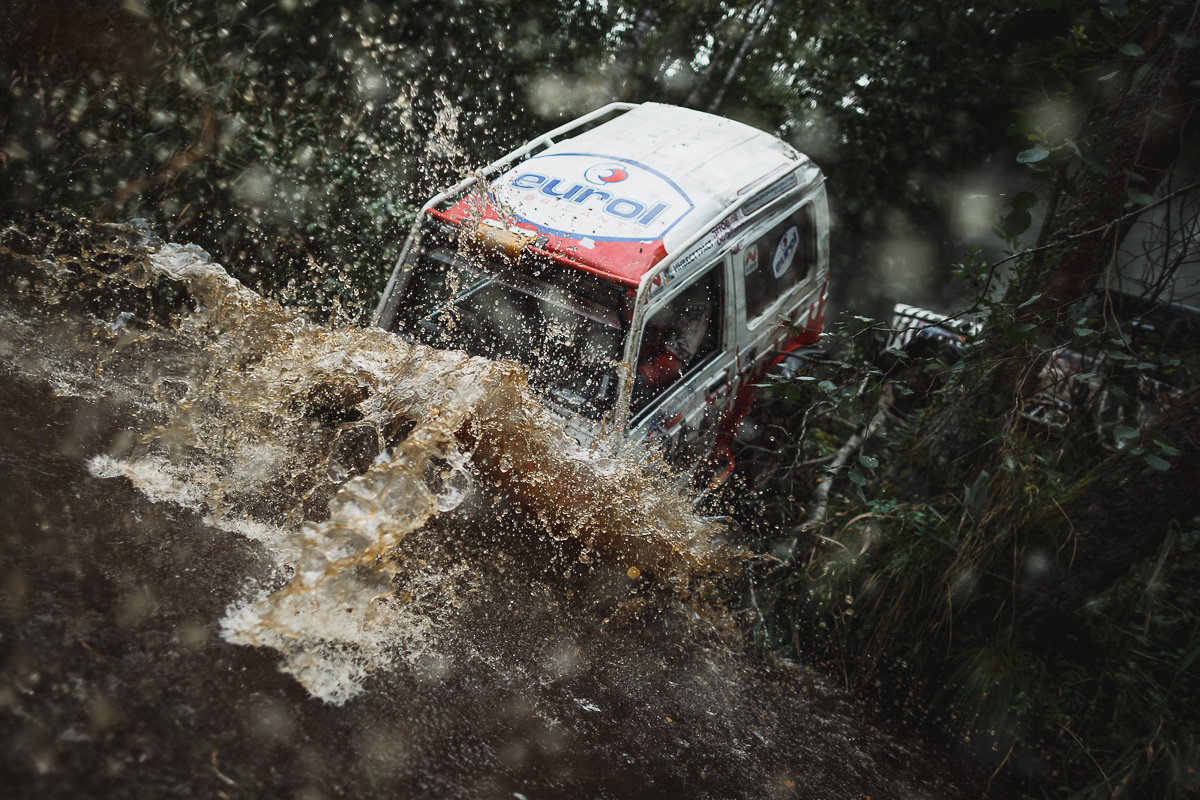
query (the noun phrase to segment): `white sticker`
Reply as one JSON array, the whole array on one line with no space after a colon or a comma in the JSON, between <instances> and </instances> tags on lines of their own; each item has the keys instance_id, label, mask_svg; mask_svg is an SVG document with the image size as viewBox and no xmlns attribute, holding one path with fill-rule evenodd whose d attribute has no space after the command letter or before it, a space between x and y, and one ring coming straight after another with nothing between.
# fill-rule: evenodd
<instances>
[{"instance_id":1,"label":"white sticker","mask_svg":"<svg viewBox=\"0 0 1200 800\"><path fill-rule=\"evenodd\" d=\"M535 156L501 176L493 185L496 204L511 207L518 219L534 224L544 233L571 238L589 238L595 241L657 241L693 210L693 204L678 186L665 175L636 162L599 155L558 153Z\"/></svg>"},{"instance_id":2,"label":"white sticker","mask_svg":"<svg viewBox=\"0 0 1200 800\"><path fill-rule=\"evenodd\" d=\"M780 278L791 268L800 242L800 235L797 225L792 225L784 232L775 248L772 260L772 270L775 277Z\"/></svg>"},{"instance_id":3,"label":"white sticker","mask_svg":"<svg viewBox=\"0 0 1200 800\"><path fill-rule=\"evenodd\" d=\"M744 275L748 276L753 273L758 269L758 249L756 243L748 246L745 252L744 259Z\"/></svg>"}]
</instances>

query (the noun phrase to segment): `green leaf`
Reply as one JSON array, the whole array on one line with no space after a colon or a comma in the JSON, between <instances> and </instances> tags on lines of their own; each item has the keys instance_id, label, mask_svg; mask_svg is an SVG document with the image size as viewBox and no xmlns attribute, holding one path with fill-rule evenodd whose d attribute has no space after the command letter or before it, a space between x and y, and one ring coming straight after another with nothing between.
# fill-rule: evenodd
<instances>
[{"instance_id":1,"label":"green leaf","mask_svg":"<svg viewBox=\"0 0 1200 800\"><path fill-rule=\"evenodd\" d=\"M989 477L989 473L985 470L980 472L976 479L970 487L966 487L963 500L964 512L974 520L980 520L987 497L987 485Z\"/></svg>"},{"instance_id":2,"label":"green leaf","mask_svg":"<svg viewBox=\"0 0 1200 800\"><path fill-rule=\"evenodd\" d=\"M1114 438L1119 442L1127 441L1137 437L1139 433L1138 429L1127 426L1118 426L1114 428L1113 433Z\"/></svg>"},{"instance_id":3,"label":"green leaf","mask_svg":"<svg viewBox=\"0 0 1200 800\"><path fill-rule=\"evenodd\" d=\"M1121 46L1118 51L1123 54L1132 57L1140 57L1145 55L1145 52L1141 46L1132 43L1128 43Z\"/></svg>"},{"instance_id":4,"label":"green leaf","mask_svg":"<svg viewBox=\"0 0 1200 800\"><path fill-rule=\"evenodd\" d=\"M849 479L858 486L860 487L866 484L867 478L858 470L857 465L849 470L848 475Z\"/></svg>"},{"instance_id":5,"label":"green leaf","mask_svg":"<svg viewBox=\"0 0 1200 800\"><path fill-rule=\"evenodd\" d=\"M863 466L870 469L876 468L878 465L878 461L875 457L864 455L860 455L859 459L859 463Z\"/></svg>"},{"instance_id":6,"label":"green leaf","mask_svg":"<svg viewBox=\"0 0 1200 800\"><path fill-rule=\"evenodd\" d=\"M1018 236L1026 231L1029 227L1032 221L1031 217L1028 211L1021 209L1017 209L1007 215L1002 224L1004 232L1009 236L1014 237Z\"/></svg>"},{"instance_id":7,"label":"green leaf","mask_svg":"<svg viewBox=\"0 0 1200 800\"><path fill-rule=\"evenodd\" d=\"M828 394L832 393L837 390L837 386L828 380L824 380L819 383L817 388Z\"/></svg>"},{"instance_id":8,"label":"green leaf","mask_svg":"<svg viewBox=\"0 0 1200 800\"><path fill-rule=\"evenodd\" d=\"M1179 450L1159 440L1155 440L1155 444L1159 447L1160 451L1166 456L1178 456L1181 452Z\"/></svg>"},{"instance_id":9,"label":"green leaf","mask_svg":"<svg viewBox=\"0 0 1200 800\"><path fill-rule=\"evenodd\" d=\"M1018 309L1024 308L1030 306L1035 302L1042 297L1042 293L1036 293L1018 306Z\"/></svg>"},{"instance_id":10,"label":"green leaf","mask_svg":"<svg viewBox=\"0 0 1200 800\"><path fill-rule=\"evenodd\" d=\"M1131 82L1130 89L1138 87L1143 80L1150 74L1150 70L1154 63L1149 61L1143 63L1134 74Z\"/></svg>"},{"instance_id":11,"label":"green leaf","mask_svg":"<svg viewBox=\"0 0 1200 800\"><path fill-rule=\"evenodd\" d=\"M1019 323L1012 326L1011 332L1015 334L1021 334L1026 333L1037 326L1033 323Z\"/></svg>"},{"instance_id":12,"label":"green leaf","mask_svg":"<svg viewBox=\"0 0 1200 800\"><path fill-rule=\"evenodd\" d=\"M1148 205L1154 202L1154 198L1146 193L1132 187L1127 190L1127 195L1132 202L1143 205Z\"/></svg>"},{"instance_id":13,"label":"green leaf","mask_svg":"<svg viewBox=\"0 0 1200 800\"><path fill-rule=\"evenodd\" d=\"M1165 471L1170 468L1170 464L1163 459L1153 454L1146 454L1144 457L1145 462L1153 469L1161 471Z\"/></svg>"},{"instance_id":14,"label":"green leaf","mask_svg":"<svg viewBox=\"0 0 1200 800\"><path fill-rule=\"evenodd\" d=\"M1015 160L1019 163L1023 163L1027 164L1034 163L1044 160L1049 156L1049 151L1041 147L1035 147L1019 152Z\"/></svg>"},{"instance_id":15,"label":"green leaf","mask_svg":"<svg viewBox=\"0 0 1200 800\"><path fill-rule=\"evenodd\" d=\"M1116 70L1096 79L1100 82L1104 82L1109 80L1120 74L1121 70Z\"/></svg>"},{"instance_id":16,"label":"green leaf","mask_svg":"<svg viewBox=\"0 0 1200 800\"><path fill-rule=\"evenodd\" d=\"M1078 327L1074 329L1074 333L1079 336L1088 336L1096 333L1096 331L1092 329L1084 327Z\"/></svg>"}]
</instances>

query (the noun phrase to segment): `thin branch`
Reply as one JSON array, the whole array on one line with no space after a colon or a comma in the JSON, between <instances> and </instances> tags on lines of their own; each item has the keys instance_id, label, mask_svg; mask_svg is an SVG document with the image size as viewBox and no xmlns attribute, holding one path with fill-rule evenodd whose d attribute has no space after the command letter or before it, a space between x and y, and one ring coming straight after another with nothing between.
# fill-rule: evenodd
<instances>
[{"instance_id":1,"label":"thin branch","mask_svg":"<svg viewBox=\"0 0 1200 800\"><path fill-rule=\"evenodd\" d=\"M1017 258L1063 245L1076 240L1107 232L1116 226L1148 211L1161 206L1177 197L1200 187L1200 182L1194 182L1155 201L1115 219L1100 227L1062 238L1044 245L1017 252L991 264L988 268L988 276L983 289L979 296L985 297L990 288L996 268ZM958 314L965 314L977 309L980 303Z\"/></svg>"},{"instance_id":2,"label":"thin branch","mask_svg":"<svg viewBox=\"0 0 1200 800\"><path fill-rule=\"evenodd\" d=\"M825 477L813 493L814 506L798 530L807 530L820 525L824 520L828 510L829 496L835 481L846 467L853 455L857 453L885 420L889 394L886 390L881 394L877 410L870 421L847 440L838 451ZM865 385L865 380L864 385L860 387L860 396Z\"/></svg>"},{"instance_id":3,"label":"thin branch","mask_svg":"<svg viewBox=\"0 0 1200 800\"><path fill-rule=\"evenodd\" d=\"M950 315L943 320L918 327L917 332L942 325L947 322L962 318L979 310L990 289L997 267L1021 257L1063 245L1079 239L1105 233L1113 228L1146 212L1159 207L1180 196L1200 188L1200 180L1172 192L1153 202L1126 214L1100 227L1062 238L1047 244L1014 253L989 265L987 277L983 289L977 294L978 300L967 308Z\"/></svg>"},{"instance_id":4,"label":"thin branch","mask_svg":"<svg viewBox=\"0 0 1200 800\"><path fill-rule=\"evenodd\" d=\"M1084 753L1092 762L1100 773L1106 785L1111 789L1112 785L1112 781L1084 743L1081 738L1063 724L1056 722L1057 725L1074 739Z\"/></svg>"}]
</instances>

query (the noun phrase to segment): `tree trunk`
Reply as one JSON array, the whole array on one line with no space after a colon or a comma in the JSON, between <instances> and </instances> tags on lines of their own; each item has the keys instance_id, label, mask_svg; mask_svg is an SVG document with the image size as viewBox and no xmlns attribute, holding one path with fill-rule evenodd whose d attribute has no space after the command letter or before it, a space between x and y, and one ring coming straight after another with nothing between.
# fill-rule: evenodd
<instances>
[{"instance_id":1,"label":"tree trunk","mask_svg":"<svg viewBox=\"0 0 1200 800\"><path fill-rule=\"evenodd\" d=\"M735 56L719 88L707 109L709 113L716 113L723 102L725 96L747 54L751 50L772 12L777 0L766 0Z\"/></svg>"},{"instance_id":2,"label":"tree trunk","mask_svg":"<svg viewBox=\"0 0 1200 800\"><path fill-rule=\"evenodd\" d=\"M662 0L644 0L636 17L634 24L630 29L611 71L611 93L614 98L625 100L630 97L635 82L631 80L637 67L638 55L647 36L654 26Z\"/></svg>"}]
</instances>

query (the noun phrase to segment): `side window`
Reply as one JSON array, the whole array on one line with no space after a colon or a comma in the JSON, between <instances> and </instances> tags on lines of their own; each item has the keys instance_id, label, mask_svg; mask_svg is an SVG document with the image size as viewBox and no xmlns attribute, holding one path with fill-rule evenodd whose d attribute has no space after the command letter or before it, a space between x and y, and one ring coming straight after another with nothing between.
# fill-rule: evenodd
<instances>
[{"instance_id":1,"label":"side window","mask_svg":"<svg viewBox=\"0 0 1200 800\"><path fill-rule=\"evenodd\" d=\"M760 317L777 298L807 277L816 261L816 239L812 204L804 205L755 241L742 249L740 265L745 281L747 319L752 321Z\"/></svg>"},{"instance_id":2,"label":"side window","mask_svg":"<svg viewBox=\"0 0 1200 800\"><path fill-rule=\"evenodd\" d=\"M723 317L723 264L718 262L707 274L693 283L650 317L643 332L636 373L632 402L635 414L656 398L677 384L718 348Z\"/></svg>"}]
</instances>

